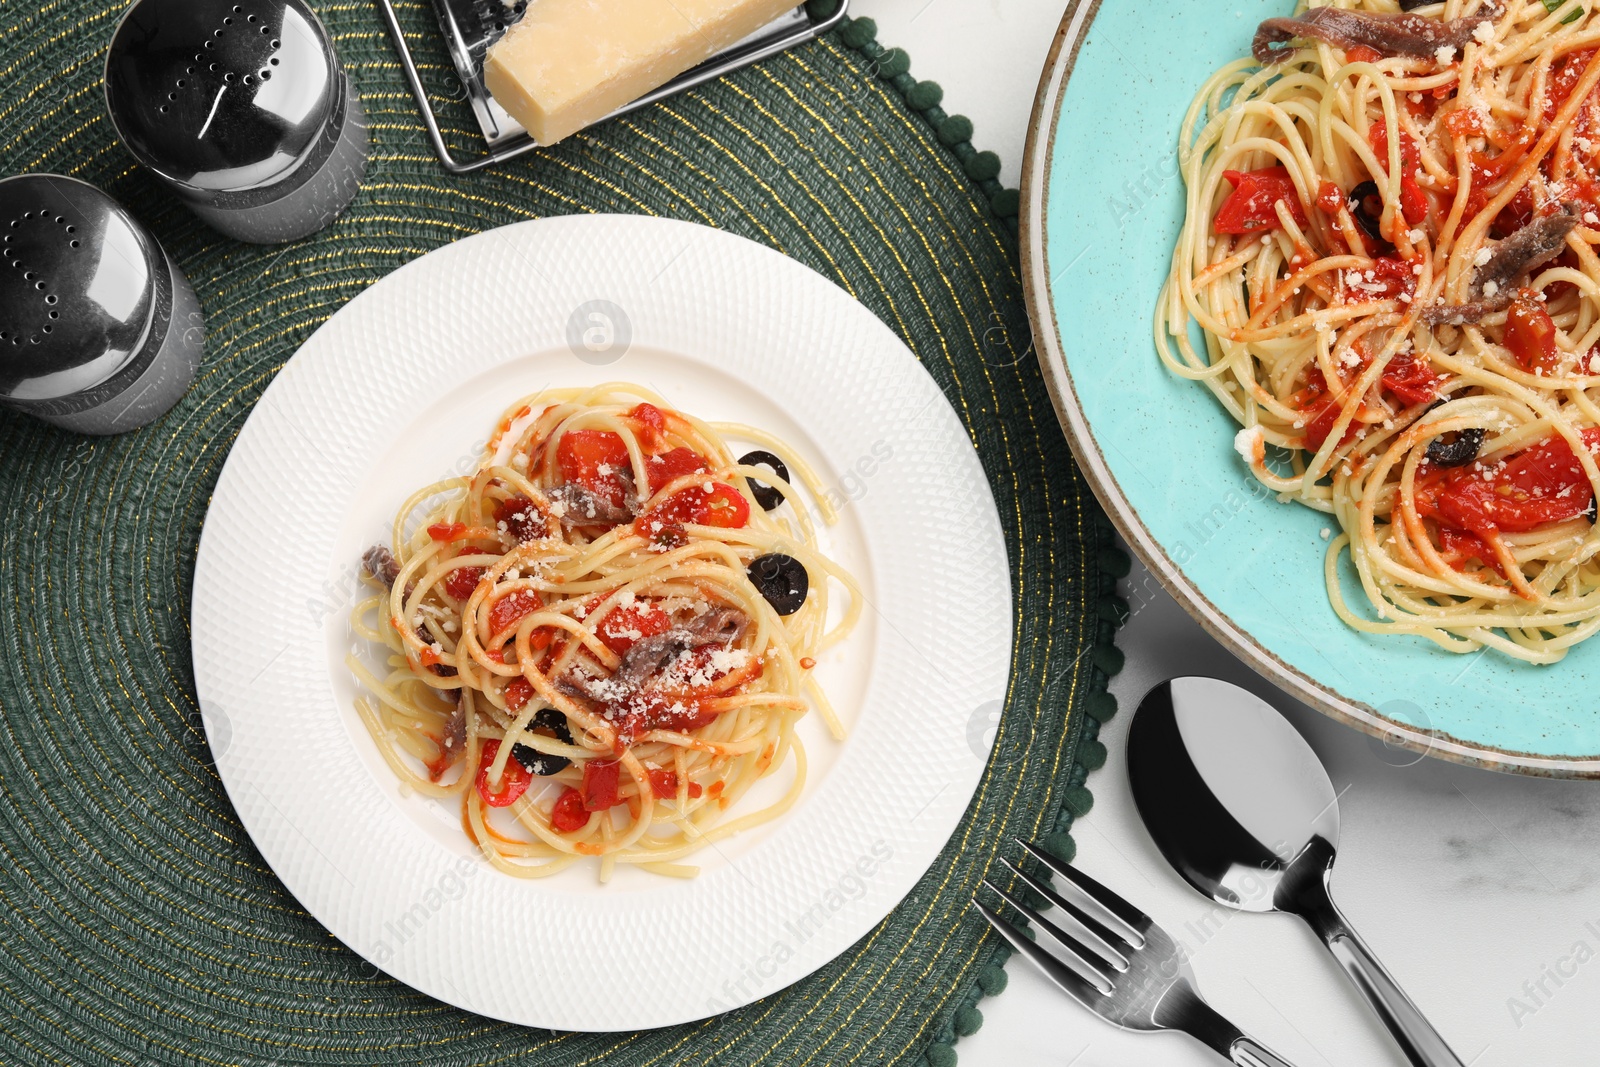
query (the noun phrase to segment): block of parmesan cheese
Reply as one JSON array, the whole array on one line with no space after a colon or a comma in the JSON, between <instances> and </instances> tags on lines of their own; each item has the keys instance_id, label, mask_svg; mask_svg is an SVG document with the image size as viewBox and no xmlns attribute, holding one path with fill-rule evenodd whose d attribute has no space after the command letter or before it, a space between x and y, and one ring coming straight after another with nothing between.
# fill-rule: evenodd
<instances>
[{"instance_id":1,"label":"block of parmesan cheese","mask_svg":"<svg viewBox=\"0 0 1600 1067\"><path fill-rule=\"evenodd\" d=\"M488 50L485 67L485 83L499 104L541 144L553 144L655 88L771 22L796 6L796 0L530 0L522 19Z\"/></svg>"}]
</instances>

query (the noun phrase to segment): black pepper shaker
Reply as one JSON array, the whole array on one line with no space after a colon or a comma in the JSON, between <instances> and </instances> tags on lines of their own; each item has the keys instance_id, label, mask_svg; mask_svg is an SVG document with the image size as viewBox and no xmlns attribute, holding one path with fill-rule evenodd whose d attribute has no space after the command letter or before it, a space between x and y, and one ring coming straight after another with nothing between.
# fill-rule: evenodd
<instances>
[{"instance_id":1,"label":"black pepper shaker","mask_svg":"<svg viewBox=\"0 0 1600 1067\"><path fill-rule=\"evenodd\" d=\"M105 86L112 126L129 151L179 195L197 215L223 233L253 243L275 243L299 239L326 226L353 201L365 172L369 141L361 99L339 62L324 26L302 0L140 0L126 13L113 38L106 61Z\"/></svg>"},{"instance_id":2,"label":"black pepper shaker","mask_svg":"<svg viewBox=\"0 0 1600 1067\"><path fill-rule=\"evenodd\" d=\"M85 182L54 174L30 174L0 180L0 404L71 430L94 434L113 434L141 427L172 408L188 387L203 355L204 333L200 309L190 285L156 241L112 198Z\"/></svg>"}]
</instances>

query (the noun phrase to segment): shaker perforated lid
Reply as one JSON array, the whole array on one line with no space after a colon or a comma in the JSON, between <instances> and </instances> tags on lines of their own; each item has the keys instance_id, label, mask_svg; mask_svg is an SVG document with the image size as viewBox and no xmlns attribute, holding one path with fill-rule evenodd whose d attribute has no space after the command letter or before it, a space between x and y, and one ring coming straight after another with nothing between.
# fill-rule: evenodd
<instances>
[{"instance_id":1,"label":"shaker perforated lid","mask_svg":"<svg viewBox=\"0 0 1600 1067\"><path fill-rule=\"evenodd\" d=\"M164 254L117 202L91 185L59 175L31 174L0 180L0 396L15 406L32 407L81 394L100 386L145 357L144 349L159 298L169 288Z\"/></svg>"},{"instance_id":2,"label":"shaker perforated lid","mask_svg":"<svg viewBox=\"0 0 1600 1067\"><path fill-rule=\"evenodd\" d=\"M200 193L251 189L272 183L293 172L316 145L344 91L344 79L324 28L303 0L139 0L125 15L114 36L107 58L105 82L109 115L122 141L141 162L174 183Z\"/></svg>"}]
</instances>

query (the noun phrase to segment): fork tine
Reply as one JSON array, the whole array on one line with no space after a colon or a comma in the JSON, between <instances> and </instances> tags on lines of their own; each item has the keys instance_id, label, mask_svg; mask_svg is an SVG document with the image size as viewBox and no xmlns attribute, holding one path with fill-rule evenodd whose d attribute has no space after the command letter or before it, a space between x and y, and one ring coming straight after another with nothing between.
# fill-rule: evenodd
<instances>
[{"instance_id":1,"label":"fork tine","mask_svg":"<svg viewBox=\"0 0 1600 1067\"><path fill-rule=\"evenodd\" d=\"M1037 927L1043 929L1060 947L1066 955L1064 962L1084 981L1095 988L1102 995L1109 995L1114 988L1104 969L1106 965L1093 960L1078 939L1054 922L1044 917L1022 902L1016 895L986 879L983 884L1001 897L1017 911Z\"/></svg>"},{"instance_id":2,"label":"fork tine","mask_svg":"<svg viewBox=\"0 0 1600 1067\"><path fill-rule=\"evenodd\" d=\"M1001 857L1000 862L1026 884L1041 895L1051 904L1068 915L1083 928L1085 936L1081 935L1077 938L1119 971L1126 971L1129 966L1129 959L1113 945L1113 940L1125 942L1121 935L1108 929L1086 911L1062 897L1050 884L1030 874Z\"/></svg>"},{"instance_id":3,"label":"fork tine","mask_svg":"<svg viewBox=\"0 0 1600 1067\"><path fill-rule=\"evenodd\" d=\"M1017 928L1006 922L993 910L973 897L972 904L998 933L1018 952L1025 957L1059 988L1087 1008L1095 1010L1094 1005L1102 995L1097 988L1087 982L1062 962L1031 940Z\"/></svg>"},{"instance_id":4,"label":"fork tine","mask_svg":"<svg viewBox=\"0 0 1600 1067\"><path fill-rule=\"evenodd\" d=\"M1136 949L1144 947L1145 939L1139 928L1153 925L1151 919L1121 897L1078 869L1062 862L1037 845L1018 838L1017 843L1042 864L1074 886L1084 897L1101 910L1119 927L1119 935Z\"/></svg>"}]
</instances>

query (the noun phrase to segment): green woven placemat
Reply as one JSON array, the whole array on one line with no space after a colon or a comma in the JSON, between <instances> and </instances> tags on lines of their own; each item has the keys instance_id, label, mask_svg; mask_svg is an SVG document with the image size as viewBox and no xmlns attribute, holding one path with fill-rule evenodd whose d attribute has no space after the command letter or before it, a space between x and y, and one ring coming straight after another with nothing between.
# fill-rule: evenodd
<instances>
[{"instance_id":1,"label":"green woven placemat","mask_svg":"<svg viewBox=\"0 0 1600 1067\"><path fill-rule=\"evenodd\" d=\"M193 281L209 321L208 358L184 402L150 428L115 439L84 439L0 412L0 937L0 1059L9 1064L634 1064L954 1064L954 1039L981 1024L977 999L1004 986L1004 948L966 908L969 895L1013 833L1033 836L1070 857L1069 824L1092 803L1083 779L1106 758L1094 734L1115 709L1104 682L1116 668L1114 575L1127 564L1067 451L1030 350L1011 227L1016 195L996 185L997 160L968 144L971 124L940 111L938 87L910 77L905 53L877 45L869 21L520 161L462 180L437 167L375 11L366 1L318 5L363 95L376 144L368 182L351 211L325 233L284 248L236 244L207 229L129 161L104 118L99 72L120 3L12 0L0 12L0 174L49 169L92 181L122 200L151 228ZM376 972L308 917L274 877L239 826L212 766L194 698L187 613L193 560L209 494L235 434L276 372L318 325L366 285L431 248L489 227L548 214L617 211L669 215L743 234L801 260L847 289L907 340L967 425L991 480L1013 565L1017 629L1013 683L988 773L957 834L908 899L862 941L809 979L748 1007L696 1025L624 1035L565 1035L493 1023L426 998ZM428 84L447 95L452 81L424 7L407 9ZM465 150L473 137L459 122L450 137Z\"/></svg>"}]
</instances>

